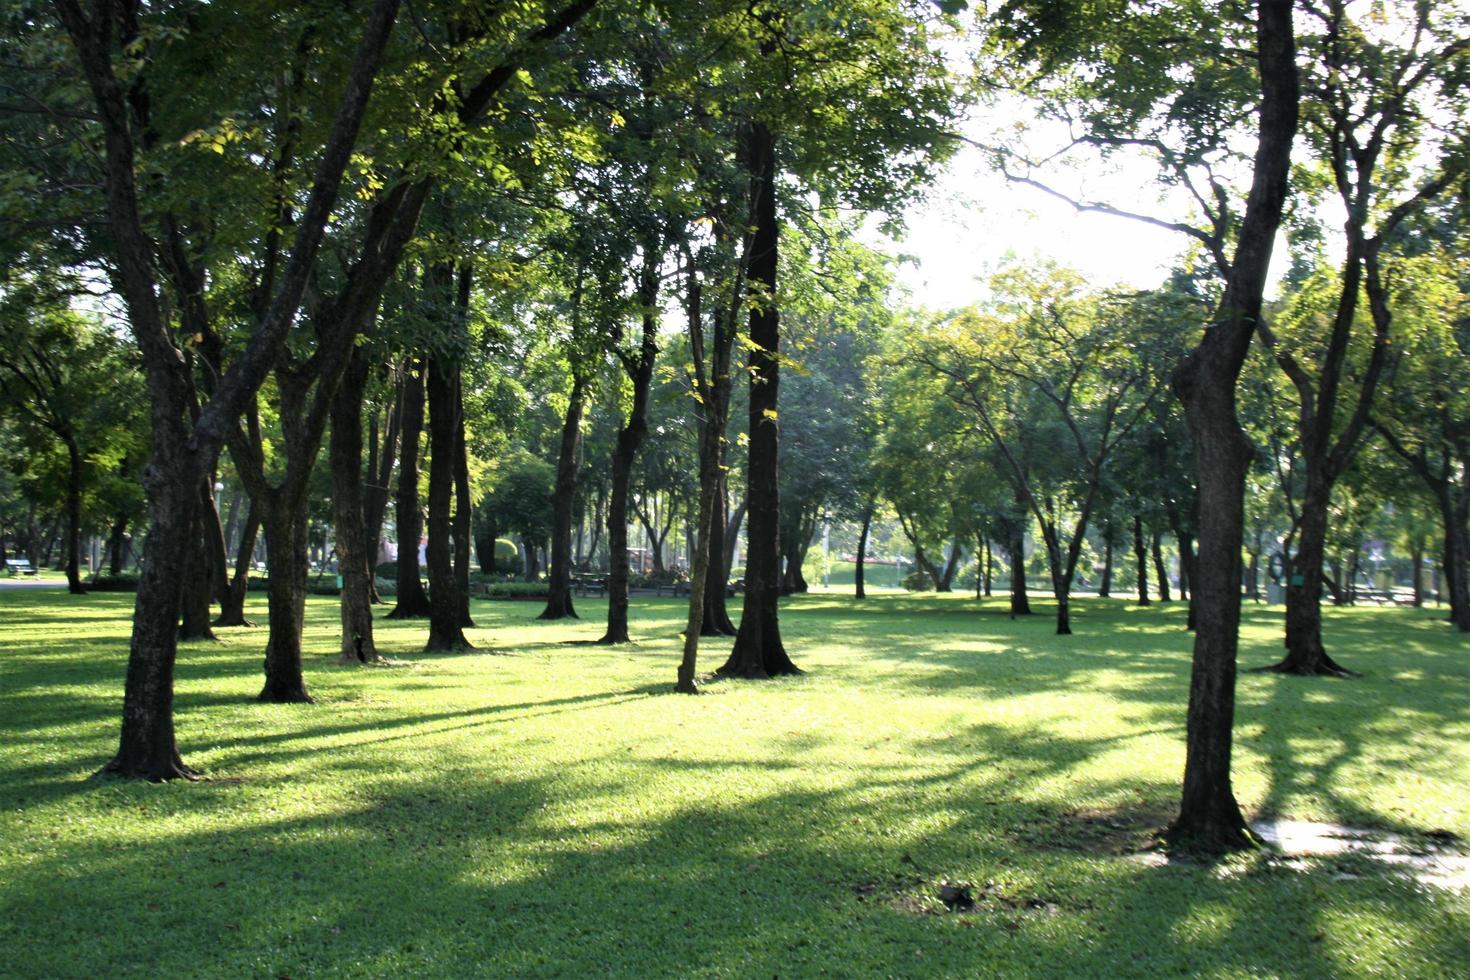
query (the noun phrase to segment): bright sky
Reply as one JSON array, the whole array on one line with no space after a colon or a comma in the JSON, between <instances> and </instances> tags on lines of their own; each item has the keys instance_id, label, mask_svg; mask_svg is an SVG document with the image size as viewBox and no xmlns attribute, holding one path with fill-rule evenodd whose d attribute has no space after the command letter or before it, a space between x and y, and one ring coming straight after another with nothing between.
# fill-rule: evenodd
<instances>
[{"instance_id":1,"label":"bright sky","mask_svg":"<svg viewBox=\"0 0 1470 980\"><path fill-rule=\"evenodd\" d=\"M1010 253L1022 259L1051 259L1082 271L1099 287L1120 285L1145 289L1159 284L1171 265L1191 244L1186 236L1137 221L1093 213L1078 213L1070 206L1035 189L1011 184L989 169L981 152L968 146L956 155L925 201L911 208L907 214L908 234L904 240L886 247L917 260L900 268L899 279L920 306L941 310L967 305L982 297L981 281L998 268ZM1170 218L1147 166L1133 166L1129 170L1087 177L1067 175L1068 191L1091 199Z\"/></svg>"}]
</instances>

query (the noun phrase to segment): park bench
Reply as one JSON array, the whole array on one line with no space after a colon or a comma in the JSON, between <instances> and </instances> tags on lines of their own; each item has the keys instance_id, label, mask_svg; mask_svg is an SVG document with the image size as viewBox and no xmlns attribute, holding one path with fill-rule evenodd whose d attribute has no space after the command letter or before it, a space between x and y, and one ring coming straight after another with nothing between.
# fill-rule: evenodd
<instances>
[{"instance_id":1,"label":"park bench","mask_svg":"<svg viewBox=\"0 0 1470 980\"><path fill-rule=\"evenodd\" d=\"M7 573L12 576L19 574L31 576L37 575L38 570L34 567L28 559L20 559L12 558L7 560Z\"/></svg>"},{"instance_id":2,"label":"park bench","mask_svg":"<svg viewBox=\"0 0 1470 980\"><path fill-rule=\"evenodd\" d=\"M607 595L607 578L582 575L574 575L571 580L575 594L583 597L594 593L600 597Z\"/></svg>"}]
</instances>

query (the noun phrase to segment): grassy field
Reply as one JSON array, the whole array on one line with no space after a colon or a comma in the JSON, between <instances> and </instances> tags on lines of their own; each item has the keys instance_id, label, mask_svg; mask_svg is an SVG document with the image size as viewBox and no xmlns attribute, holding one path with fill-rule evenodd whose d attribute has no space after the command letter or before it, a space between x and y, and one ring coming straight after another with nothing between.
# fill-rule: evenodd
<instances>
[{"instance_id":1,"label":"grassy field","mask_svg":"<svg viewBox=\"0 0 1470 980\"><path fill-rule=\"evenodd\" d=\"M643 642L621 650L565 644L598 635L603 604L581 599L582 624L536 624L536 603L476 603L476 655L422 656L423 626L380 622L379 645L400 663L380 670L335 667L335 600L311 599L307 638L314 707L256 705L264 632L246 629L180 651L177 722L184 759L212 777L201 784L142 785L89 778L109 757L116 736L131 597L0 590L0 973L9 976L835 975L954 976L1464 976L1470 968L1470 895L1430 888L1357 859L1319 860L1298 871L1262 856L1154 867L1130 855L1172 814L1180 771L1188 653L1182 608L1082 601L1071 638L1055 638L1047 613L1020 622L964 596L801 597L783 607L783 629L804 676L770 683L714 682L701 699L670 695L682 605L672 600L635 601L633 628ZM1409 834L1470 831L1470 648L1427 612L1364 609L1330 612L1329 645L1365 677L1350 682L1241 676L1236 790L1250 815L1332 820ZM1263 664L1278 654L1279 612L1248 610L1243 662ZM938 896L947 881L970 885L974 911L950 912ZM703 667L717 668L727 648L706 647Z\"/></svg>"}]
</instances>

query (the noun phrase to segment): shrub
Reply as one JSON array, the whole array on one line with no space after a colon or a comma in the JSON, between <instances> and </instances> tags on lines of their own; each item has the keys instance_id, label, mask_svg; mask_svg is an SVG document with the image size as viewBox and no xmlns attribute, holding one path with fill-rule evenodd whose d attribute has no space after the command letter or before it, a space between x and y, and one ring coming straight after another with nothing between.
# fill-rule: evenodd
<instances>
[{"instance_id":1,"label":"shrub","mask_svg":"<svg viewBox=\"0 0 1470 980\"><path fill-rule=\"evenodd\" d=\"M527 582L505 581L488 584L486 593L488 598L504 598L549 597L549 590L547 584L539 582Z\"/></svg>"},{"instance_id":2,"label":"shrub","mask_svg":"<svg viewBox=\"0 0 1470 980\"><path fill-rule=\"evenodd\" d=\"M100 575L86 586L92 591L105 592L137 592L139 578L137 574L124 573L117 575Z\"/></svg>"}]
</instances>

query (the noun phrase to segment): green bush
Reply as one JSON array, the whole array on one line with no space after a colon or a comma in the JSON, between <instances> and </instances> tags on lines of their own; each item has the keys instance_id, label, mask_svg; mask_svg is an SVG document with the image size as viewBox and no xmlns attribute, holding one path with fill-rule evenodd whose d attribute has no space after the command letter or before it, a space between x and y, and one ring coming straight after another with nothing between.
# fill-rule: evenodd
<instances>
[{"instance_id":1,"label":"green bush","mask_svg":"<svg viewBox=\"0 0 1470 980\"><path fill-rule=\"evenodd\" d=\"M909 573L903 580L903 585L906 590L912 592L929 592L934 591L934 584L926 571L921 569Z\"/></svg>"},{"instance_id":2,"label":"green bush","mask_svg":"<svg viewBox=\"0 0 1470 980\"><path fill-rule=\"evenodd\" d=\"M545 597L549 596L549 590L546 583L536 582L526 582L507 581L488 584L486 593L489 598L506 598Z\"/></svg>"},{"instance_id":3,"label":"green bush","mask_svg":"<svg viewBox=\"0 0 1470 980\"><path fill-rule=\"evenodd\" d=\"M117 575L100 575L87 585L88 590L102 592L137 592L139 578L137 574L124 573Z\"/></svg>"},{"instance_id":4,"label":"green bush","mask_svg":"<svg viewBox=\"0 0 1470 980\"><path fill-rule=\"evenodd\" d=\"M380 577L376 578L376 589L380 597L392 596L396 596L396 576L393 578L386 578Z\"/></svg>"}]
</instances>

